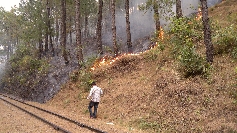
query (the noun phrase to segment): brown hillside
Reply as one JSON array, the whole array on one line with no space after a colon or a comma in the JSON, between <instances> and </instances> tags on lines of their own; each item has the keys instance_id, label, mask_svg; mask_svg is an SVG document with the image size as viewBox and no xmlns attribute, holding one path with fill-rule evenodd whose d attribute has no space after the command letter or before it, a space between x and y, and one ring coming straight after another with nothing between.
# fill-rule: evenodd
<instances>
[{"instance_id":1,"label":"brown hillside","mask_svg":"<svg viewBox=\"0 0 237 133\"><path fill-rule=\"evenodd\" d=\"M67 114L73 114L73 118L77 119L103 129L109 132L135 132L133 133L142 132L202 132L237 132L237 95L236 72L237 62L227 55L219 55L214 57L213 69L208 79L203 79L198 76L189 78L182 78L177 71L175 62L169 57L166 51L160 53L158 59L154 60L147 57L152 53L148 52L137 56L124 56L109 66L99 68L93 71L94 80L96 80L99 87L104 90L104 95L99 106L98 115L98 119L89 119L89 115L87 107L89 102L86 98L88 93L83 90L78 83L68 82L63 88L52 100L46 103L51 106L55 106ZM218 15L228 13L228 11L222 11L227 7L232 11L236 11L237 2L233 0L223 2L217 6L210 10L210 15L215 19L219 19Z\"/></svg>"}]
</instances>

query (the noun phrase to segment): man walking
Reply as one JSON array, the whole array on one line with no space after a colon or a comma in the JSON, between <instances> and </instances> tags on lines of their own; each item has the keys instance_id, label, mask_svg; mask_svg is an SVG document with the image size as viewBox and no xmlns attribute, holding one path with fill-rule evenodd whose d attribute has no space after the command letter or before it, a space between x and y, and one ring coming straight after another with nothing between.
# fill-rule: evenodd
<instances>
[{"instance_id":1,"label":"man walking","mask_svg":"<svg viewBox=\"0 0 237 133\"><path fill-rule=\"evenodd\" d=\"M92 82L92 86L94 87L91 88L89 96L86 98L91 100L88 107L90 114L90 118L96 118L97 116L97 109L100 101L100 97L103 93L102 89L100 87L96 86L96 83L94 82ZM92 113L92 107L94 107L94 113Z\"/></svg>"}]
</instances>

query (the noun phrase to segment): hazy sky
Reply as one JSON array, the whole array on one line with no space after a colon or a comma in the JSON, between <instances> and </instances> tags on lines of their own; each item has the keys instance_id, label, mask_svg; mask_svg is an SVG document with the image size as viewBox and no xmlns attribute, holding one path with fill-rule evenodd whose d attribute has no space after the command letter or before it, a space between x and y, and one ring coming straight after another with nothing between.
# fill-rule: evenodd
<instances>
[{"instance_id":1,"label":"hazy sky","mask_svg":"<svg viewBox=\"0 0 237 133\"><path fill-rule=\"evenodd\" d=\"M0 6L5 8L5 10L9 11L11 8L12 7L15 5L18 6L20 2L20 0L1 0L0 5Z\"/></svg>"}]
</instances>

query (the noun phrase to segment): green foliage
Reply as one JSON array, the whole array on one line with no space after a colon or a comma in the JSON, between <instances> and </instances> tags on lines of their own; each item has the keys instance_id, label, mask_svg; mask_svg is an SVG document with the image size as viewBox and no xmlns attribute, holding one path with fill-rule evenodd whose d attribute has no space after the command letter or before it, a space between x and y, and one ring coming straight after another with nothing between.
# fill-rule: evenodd
<instances>
[{"instance_id":1,"label":"green foliage","mask_svg":"<svg viewBox=\"0 0 237 133\"><path fill-rule=\"evenodd\" d=\"M175 4L175 1L173 0L158 0L160 1L154 0L146 0L146 2L144 4L140 5L139 6L139 10L143 11L147 11L151 9L151 8L155 9L153 8L158 8L161 15L159 16L153 16L155 17L159 17L159 18L163 16L163 17L167 15L163 15L165 14L169 14L169 16L172 11L171 9L172 9L173 4Z\"/></svg>"},{"instance_id":2,"label":"green foliage","mask_svg":"<svg viewBox=\"0 0 237 133\"><path fill-rule=\"evenodd\" d=\"M80 84L84 89L85 91L89 91L91 86L91 84L94 80L93 81L91 72L84 69L85 70L80 70L80 74L79 72L80 76Z\"/></svg>"},{"instance_id":3,"label":"green foliage","mask_svg":"<svg viewBox=\"0 0 237 133\"><path fill-rule=\"evenodd\" d=\"M237 58L237 30L236 32L237 26L237 13L229 13L227 17L228 17L228 21L230 25L228 27L222 28L218 28L218 29L214 31L213 42L215 49L215 54L231 54L233 58Z\"/></svg>"},{"instance_id":4,"label":"green foliage","mask_svg":"<svg viewBox=\"0 0 237 133\"><path fill-rule=\"evenodd\" d=\"M145 130L152 130L156 132L159 132L161 128L160 124L155 121L154 122L150 122L142 118L140 119L139 119L135 122L138 123L140 129Z\"/></svg>"},{"instance_id":5,"label":"green foliage","mask_svg":"<svg viewBox=\"0 0 237 133\"><path fill-rule=\"evenodd\" d=\"M217 54L232 53L233 57L237 58L237 33L236 29L237 27L234 25L230 25L230 26L219 30L218 32L217 30L216 36L213 37L215 49L215 53Z\"/></svg>"},{"instance_id":6,"label":"green foliage","mask_svg":"<svg viewBox=\"0 0 237 133\"><path fill-rule=\"evenodd\" d=\"M9 86L14 85L12 86L16 85L21 86L27 88L27 87L32 88L36 85L38 84L38 83L41 79L41 77L45 76L48 71L49 66L47 61L42 59L42 60L39 59L35 56L33 47L28 47L23 45L19 45L17 49L15 54L13 55L9 61L9 63L10 67L7 70L7 76L5 81ZM36 78L37 76L38 78L38 79Z\"/></svg>"},{"instance_id":7,"label":"green foliage","mask_svg":"<svg viewBox=\"0 0 237 133\"><path fill-rule=\"evenodd\" d=\"M195 43L199 42L203 37L202 31L202 27L201 22L191 18L181 18L177 19L175 18L172 22L170 26L170 29L169 34L171 34L171 36L170 40L173 46L172 51L174 57L178 57L178 55L180 54L181 48L182 50L184 46L193 47L194 47Z\"/></svg>"},{"instance_id":8,"label":"green foliage","mask_svg":"<svg viewBox=\"0 0 237 133\"><path fill-rule=\"evenodd\" d=\"M174 58L178 60L178 68L182 74L186 77L198 75L198 74L205 75L207 74L210 67L203 57L196 52L196 46L195 44L199 42L203 38L201 22L195 19L189 18L180 18L178 19L174 19L171 24L169 33L171 38L170 37L172 47L171 48L171 52Z\"/></svg>"},{"instance_id":9,"label":"green foliage","mask_svg":"<svg viewBox=\"0 0 237 133\"><path fill-rule=\"evenodd\" d=\"M71 75L70 73L70 80L74 82L79 82L80 86L86 90L84 91L89 91L89 90L91 86L91 84L94 80L92 79L92 75L89 69L90 69L94 62L95 62L96 58L97 57L92 57L90 58L89 58L84 62L81 63L81 69L79 71L75 72L74 71Z\"/></svg>"},{"instance_id":10,"label":"green foliage","mask_svg":"<svg viewBox=\"0 0 237 133\"><path fill-rule=\"evenodd\" d=\"M181 53L178 59L179 63L179 69L185 77L193 76L202 74L200 75L206 76L207 73L208 75L208 70L210 69L210 65L205 61L205 59L196 53L194 48L190 47L186 47L181 50Z\"/></svg>"},{"instance_id":11,"label":"green foliage","mask_svg":"<svg viewBox=\"0 0 237 133\"><path fill-rule=\"evenodd\" d=\"M155 61L159 56L161 49L160 51L159 47L154 47L156 48L151 49L149 52L145 53L145 58L149 60Z\"/></svg>"}]
</instances>

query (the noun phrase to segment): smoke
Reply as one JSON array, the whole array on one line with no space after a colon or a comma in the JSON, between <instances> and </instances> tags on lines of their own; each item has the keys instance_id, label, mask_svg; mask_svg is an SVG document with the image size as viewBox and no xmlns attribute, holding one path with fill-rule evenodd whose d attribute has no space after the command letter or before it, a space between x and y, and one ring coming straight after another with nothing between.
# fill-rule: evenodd
<instances>
[{"instance_id":1,"label":"smoke","mask_svg":"<svg viewBox=\"0 0 237 133\"><path fill-rule=\"evenodd\" d=\"M130 20L131 36L132 42L133 42L139 39L152 35L152 32L153 34L155 30L154 15L152 9L145 12L138 9L138 6L147 1L145 0L135 0L130 2ZM117 9L116 12L116 22L117 42L119 44L124 44L119 48L126 49L126 45L124 45L126 42L127 35L126 34L126 23L124 6L122 6L121 9ZM181 0L182 6L183 15L186 16L193 13L197 12L200 4L200 0ZM112 39L111 20L111 16L109 17L107 16L103 26L103 44L107 46L111 46L112 44ZM220 0L208 0L208 6L210 7L222 1ZM161 26L164 26L169 23L165 19L161 19ZM172 10L175 14L176 11L175 4L172 8Z\"/></svg>"},{"instance_id":2,"label":"smoke","mask_svg":"<svg viewBox=\"0 0 237 133\"><path fill-rule=\"evenodd\" d=\"M144 4L146 0L137 0L135 1L131 1L130 4L130 17L129 15L130 24L131 36L132 42L136 41L138 39L143 37L148 36L153 32L154 32L155 26L153 16L153 12L150 10L146 12L142 11L141 12L138 8L143 2ZM117 9L116 12L116 28L117 38L118 44L125 44L127 36L126 33L126 26L125 9ZM111 45L112 44L111 39L112 41L112 33L111 28L107 29L107 27L109 27L112 25L107 25L103 27L106 29L103 35L103 42L104 42Z\"/></svg>"},{"instance_id":3,"label":"smoke","mask_svg":"<svg viewBox=\"0 0 237 133\"><path fill-rule=\"evenodd\" d=\"M192 13L197 12L199 7L200 7L200 0L181 0L182 5L183 15L186 16ZM211 7L221 2L223 0L207 0L207 3L208 7Z\"/></svg>"}]
</instances>

